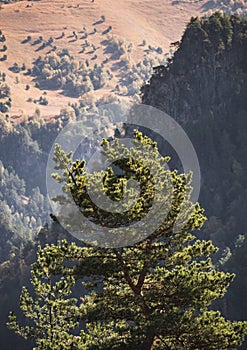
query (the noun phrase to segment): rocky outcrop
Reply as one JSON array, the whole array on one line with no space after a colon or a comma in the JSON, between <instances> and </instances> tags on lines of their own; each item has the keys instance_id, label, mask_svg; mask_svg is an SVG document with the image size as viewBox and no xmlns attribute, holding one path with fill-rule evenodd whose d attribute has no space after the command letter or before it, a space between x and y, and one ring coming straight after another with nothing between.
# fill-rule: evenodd
<instances>
[{"instance_id":1,"label":"rocky outcrop","mask_svg":"<svg viewBox=\"0 0 247 350\"><path fill-rule=\"evenodd\" d=\"M165 111L183 125L196 150L201 168L202 180L200 202L205 209L208 220L202 233L205 238L210 238L221 248L217 259L220 266L228 271L236 273L236 278L221 306L223 312L230 318L247 319L247 313L246 296L241 292L247 289L246 272L244 268L247 264L246 254L239 254L245 251L247 235L247 193L246 184L247 162L247 26L247 18L240 18L236 16L228 17L224 14L216 13L210 17L201 19L192 18L186 29L172 60L166 66L155 69L149 83L142 88L142 102Z\"/></svg>"},{"instance_id":2,"label":"rocky outcrop","mask_svg":"<svg viewBox=\"0 0 247 350\"><path fill-rule=\"evenodd\" d=\"M142 88L142 102L160 109L172 116L185 128L191 139L197 152L201 168L202 176L201 202L209 217L216 216L221 223L218 229L208 235L214 239L216 244L223 246L233 244L238 234L247 231L247 220L243 210L247 211L247 197L245 179L247 168L246 154L247 120L247 18L240 18L236 16L229 17L223 14L216 13L210 17L201 19L192 18L185 31L172 60L170 60L166 66L155 69L149 83Z\"/></svg>"},{"instance_id":3,"label":"rocky outcrop","mask_svg":"<svg viewBox=\"0 0 247 350\"><path fill-rule=\"evenodd\" d=\"M247 22L246 18L241 19L236 16L229 17L216 12L213 16L204 19L192 18L186 29L172 60L162 69L157 70L150 79L150 83L143 87L142 91L143 95L143 103L151 105L163 110L179 121L184 123L193 120L200 120L208 116L226 115L232 112L241 104L245 108L247 104L246 100L247 86Z\"/></svg>"}]
</instances>

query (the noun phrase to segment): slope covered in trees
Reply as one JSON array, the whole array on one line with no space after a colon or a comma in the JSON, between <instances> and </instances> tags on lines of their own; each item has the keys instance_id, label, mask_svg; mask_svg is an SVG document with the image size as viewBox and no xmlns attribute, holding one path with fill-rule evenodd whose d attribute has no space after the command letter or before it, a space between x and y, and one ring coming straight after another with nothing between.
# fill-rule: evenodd
<instances>
[{"instance_id":1,"label":"slope covered in trees","mask_svg":"<svg viewBox=\"0 0 247 350\"><path fill-rule=\"evenodd\" d=\"M240 234L246 234L247 228L247 201L246 180L245 176L247 169L246 153L247 125L246 115L247 111L247 17L240 18L235 15L229 17L223 14L216 13L210 17L201 19L192 18L186 29L172 60L168 65L154 72L149 84L143 87L142 91L143 95L142 99L143 103L158 107L169 114L182 124L191 138L197 152L202 172L202 180L201 201L206 210L206 214L209 218L205 231L224 251L221 261L222 265L231 257L231 251L235 251L235 244ZM227 312L231 314L230 310L238 310L239 317L246 317L247 311L243 298L238 297L239 291L235 290L236 294L228 300ZM246 257L243 256L242 265L246 265Z\"/></svg>"}]
</instances>

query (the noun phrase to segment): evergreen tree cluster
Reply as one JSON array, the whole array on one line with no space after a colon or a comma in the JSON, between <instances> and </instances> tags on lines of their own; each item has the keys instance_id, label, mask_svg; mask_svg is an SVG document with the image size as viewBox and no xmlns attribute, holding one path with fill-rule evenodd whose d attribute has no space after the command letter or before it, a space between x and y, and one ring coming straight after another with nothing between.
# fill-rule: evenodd
<instances>
[{"instance_id":1,"label":"evergreen tree cluster","mask_svg":"<svg viewBox=\"0 0 247 350\"><path fill-rule=\"evenodd\" d=\"M33 69L32 70L32 75L36 77L40 85L49 88L63 89L65 94L73 96L79 96L90 91L99 89L104 86L109 79L108 75L101 66L94 65L94 67L90 68L84 63L76 61L65 48L63 50L56 53L55 52L47 55L43 58L40 56L35 60Z\"/></svg>"},{"instance_id":2,"label":"evergreen tree cluster","mask_svg":"<svg viewBox=\"0 0 247 350\"><path fill-rule=\"evenodd\" d=\"M0 71L0 113L4 113L8 112L11 106L10 87L7 85L6 80L6 73ZM6 39L5 35L3 33L1 29L0 32L0 42L2 45L2 49L1 47L0 52L3 52L3 56L0 59L0 61L3 61L7 59L7 56L5 52L7 51L7 47L5 43Z\"/></svg>"}]
</instances>

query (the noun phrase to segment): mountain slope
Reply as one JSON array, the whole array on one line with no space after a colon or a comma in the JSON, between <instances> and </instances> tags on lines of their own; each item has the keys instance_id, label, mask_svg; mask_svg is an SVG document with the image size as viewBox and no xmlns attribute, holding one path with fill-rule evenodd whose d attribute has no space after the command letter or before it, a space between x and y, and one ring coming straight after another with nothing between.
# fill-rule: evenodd
<instances>
[{"instance_id":1,"label":"mountain slope","mask_svg":"<svg viewBox=\"0 0 247 350\"><path fill-rule=\"evenodd\" d=\"M239 245L239 235L247 234L247 198L246 181L247 163L246 156L247 122L246 118L247 108L247 18L240 18L236 16L229 17L216 13L207 19L192 19L188 25L178 49L175 54L172 62L154 74L149 83L143 89L143 103L151 105L163 110L181 123L189 135L197 153L201 169L202 178L200 202L206 210L206 214L209 219L204 232L206 237L211 238L218 246L222 248L223 254L220 264L225 264ZM235 296L231 300L232 305L230 315L246 318L247 310L245 303ZM241 265L231 269L236 272L241 271L241 266L246 266L246 256L242 256ZM237 280L242 280L243 276L239 275Z\"/></svg>"},{"instance_id":2,"label":"mountain slope","mask_svg":"<svg viewBox=\"0 0 247 350\"><path fill-rule=\"evenodd\" d=\"M202 14L202 2L193 4L181 4L173 5L170 0L158 0L154 3L149 1L120 0L116 2L111 0L96 0L92 2L88 0L68 1L52 1L42 0L40 1L23 1L1 6L0 15L0 27L6 38L7 52L0 52L0 57L7 54L7 60L0 61L0 70L6 73L6 81L11 91L12 105L9 115L14 116L34 115L37 106L40 110L42 116L58 114L61 108L76 100L63 95L59 89L49 91L45 91L49 104L45 106L28 102L29 98L38 100L43 93L35 83L34 78L23 71L16 73L9 69L16 63L20 66L25 65L27 70L32 68L32 63L39 55L43 56L50 52L55 46L57 51L66 48L79 61L84 62L87 58L92 66L96 63L100 65L108 56L106 48L102 43L106 36L101 34L111 26L110 34L122 39L133 46L128 56L130 67L143 59L144 55L153 58L152 48L162 47L164 53L168 51L170 42L178 40L181 36L185 24L192 15ZM121 83L121 67L118 60L109 60L104 67L113 73L113 79L101 89L95 93L96 99L111 93L119 95L115 90L115 86ZM52 37L53 43L44 48L34 42L41 36L44 42ZM89 46L82 54L82 49L87 39ZM88 37L83 39L83 28L87 31ZM101 16L105 16L105 21L100 23ZM31 37L30 42L26 41L27 36ZM144 39L147 45L141 45ZM96 50L90 50L94 44ZM73 32L77 34L77 40L74 36ZM126 95L125 90L121 95ZM26 85L30 85L27 91ZM95 28L97 32L93 33Z\"/></svg>"}]
</instances>

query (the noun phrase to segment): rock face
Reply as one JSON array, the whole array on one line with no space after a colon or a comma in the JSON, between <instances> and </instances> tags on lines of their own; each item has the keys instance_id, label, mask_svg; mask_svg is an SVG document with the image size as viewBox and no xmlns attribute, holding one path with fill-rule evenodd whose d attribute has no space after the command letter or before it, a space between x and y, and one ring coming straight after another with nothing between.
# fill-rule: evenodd
<instances>
[{"instance_id":1,"label":"rock face","mask_svg":"<svg viewBox=\"0 0 247 350\"><path fill-rule=\"evenodd\" d=\"M206 228L206 237L211 238L220 247L234 250L234 244L239 234L247 233L247 192L246 188L247 152L247 18L240 18L236 16L229 17L223 14L215 13L211 17L202 19L192 18L185 31L172 60L164 67L157 67L148 84L142 88L142 102L161 109L177 120L184 128L190 137L197 152L201 168L202 182L200 202L206 210L206 214L209 218ZM233 302L235 311L238 309L238 317L247 317L247 307L243 309L243 303ZM246 284L240 288L247 288ZM240 262L246 265L247 261Z\"/></svg>"},{"instance_id":2,"label":"rock face","mask_svg":"<svg viewBox=\"0 0 247 350\"><path fill-rule=\"evenodd\" d=\"M240 18L236 16L229 17L220 13L216 13L210 17L201 19L192 18L186 29L173 58L168 62L167 66L160 66L155 69L149 83L142 88L142 102L162 110L178 121L183 126L190 136L198 154L202 169L203 182L207 181L207 192L214 192L212 197L205 193L203 201L210 213L221 217L226 209L224 199L235 181L243 184L243 173L246 168L246 158L244 154L246 150L246 134L247 124L246 120L247 104L247 18ZM229 205L233 196L229 195ZM210 203L206 202L210 199Z\"/></svg>"},{"instance_id":3,"label":"rock face","mask_svg":"<svg viewBox=\"0 0 247 350\"><path fill-rule=\"evenodd\" d=\"M247 18L241 19L235 16L229 17L216 13L209 18L205 19L192 18L186 29L178 48L173 58L166 67L158 69L151 78L150 83L142 89L143 95L143 103L149 104L163 110L179 121L184 122L203 118L210 116L224 115L234 110L240 104L246 104L246 98L247 86L246 82L247 68Z\"/></svg>"}]
</instances>

